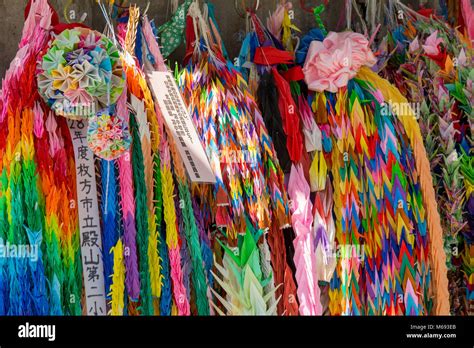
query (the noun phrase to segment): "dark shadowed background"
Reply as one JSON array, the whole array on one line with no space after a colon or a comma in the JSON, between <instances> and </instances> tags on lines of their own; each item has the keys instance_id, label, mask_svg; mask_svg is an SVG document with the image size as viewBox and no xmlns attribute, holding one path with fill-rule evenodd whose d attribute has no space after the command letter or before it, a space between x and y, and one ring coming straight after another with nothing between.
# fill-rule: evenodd
<instances>
[{"instance_id":1,"label":"dark shadowed background","mask_svg":"<svg viewBox=\"0 0 474 348\"><path fill-rule=\"evenodd\" d=\"M0 0L0 13L2 17L0 21L0 75L2 77L16 53L24 21L23 13L27 0ZM231 57L235 57L240 49L239 32L245 31L245 20L238 15L234 8L234 0L213 0L212 2L215 6L216 15L225 45ZM50 0L51 4L55 7L62 20L74 11L76 18L80 18L87 13L84 23L99 31L104 30L105 24L101 11L94 0ZM135 3L144 10L150 1L148 12L149 19L154 19L157 26L164 23L171 17L170 0L135 0L128 3ZM344 0L330 0L325 12L322 17L328 30L338 30L337 25L344 16ZM293 0L293 6L295 17L294 23L304 32L315 26L314 17L301 9L299 0ZM260 0L260 7L257 14L265 21L269 13L275 9L280 0ZM414 0L406 0L402 2L416 6L421 2L433 3L437 0L424 1ZM306 6L311 7L321 4L323 0L306 0ZM172 56L171 60L181 60L184 49L180 49ZM247 1L250 7L254 1Z\"/></svg>"}]
</instances>

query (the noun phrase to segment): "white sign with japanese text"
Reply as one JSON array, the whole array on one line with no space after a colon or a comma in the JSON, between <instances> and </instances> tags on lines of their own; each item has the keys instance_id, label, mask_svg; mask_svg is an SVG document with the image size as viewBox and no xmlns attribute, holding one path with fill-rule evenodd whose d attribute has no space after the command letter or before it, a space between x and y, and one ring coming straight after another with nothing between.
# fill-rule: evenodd
<instances>
[{"instance_id":1,"label":"white sign with japanese text","mask_svg":"<svg viewBox=\"0 0 474 348\"><path fill-rule=\"evenodd\" d=\"M80 121L68 120L68 124L74 148L75 158L77 189L77 200L80 235L82 267L83 267L83 277L85 292L85 297L88 315L106 315L106 307L104 273L102 253L102 247L98 199L97 192L94 156L87 143L87 121L78 120Z\"/></svg>"},{"instance_id":2,"label":"white sign with japanese text","mask_svg":"<svg viewBox=\"0 0 474 348\"><path fill-rule=\"evenodd\" d=\"M151 89L163 115L165 121L174 139L191 181L203 183L215 183L216 179L191 118L188 112L172 73L168 72L153 71L148 74L148 78L151 85Z\"/></svg>"}]
</instances>

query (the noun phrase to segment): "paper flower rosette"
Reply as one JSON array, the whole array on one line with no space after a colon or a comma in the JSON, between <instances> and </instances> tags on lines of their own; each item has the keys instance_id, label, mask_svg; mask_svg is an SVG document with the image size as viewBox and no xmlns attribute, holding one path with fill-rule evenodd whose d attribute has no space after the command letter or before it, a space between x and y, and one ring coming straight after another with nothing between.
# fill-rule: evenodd
<instances>
[{"instance_id":1,"label":"paper flower rosette","mask_svg":"<svg viewBox=\"0 0 474 348\"><path fill-rule=\"evenodd\" d=\"M89 124L87 136L88 145L97 157L107 160L113 160L118 158L130 148L131 142L131 137L127 123L123 120L116 116L115 116L106 109L89 119Z\"/></svg>"},{"instance_id":2,"label":"paper flower rosette","mask_svg":"<svg viewBox=\"0 0 474 348\"><path fill-rule=\"evenodd\" d=\"M66 29L56 36L50 43L48 49L38 64L38 85L39 93L50 107L59 115L73 119L84 119L95 115L98 110L114 104L124 89L124 75L118 50L112 41L98 32L86 28L78 27L73 29Z\"/></svg>"}]
</instances>

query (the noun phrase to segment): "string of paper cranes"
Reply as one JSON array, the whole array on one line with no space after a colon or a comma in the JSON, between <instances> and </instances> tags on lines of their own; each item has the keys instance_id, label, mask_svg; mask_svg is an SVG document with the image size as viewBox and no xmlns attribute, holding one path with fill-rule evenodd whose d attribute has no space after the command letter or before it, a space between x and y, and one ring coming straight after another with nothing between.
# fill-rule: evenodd
<instances>
[{"instance_id":1,"label":"string of paper cranes","mask_svg":"<svg viewBox=\"0 0 474 348\"><path fill-rule=\"evenodd\" d=\"M209 1L173 1L173 17L159 27L146 10L122 1L98 1L94 4L107 23L103 34L81 23L62 23L48 0L29 0L18 51L2 81L0 96L0 315L450 315L472 315L474 306L474 268L473 69L474 12L469 1L441 1L441 8L413 10L399 1L368 2L366 19L355 2L344 1L345 31L332 31L323 24L330 0L312 9L305 1L295 4L282 0L264 22L257 14L260 2L235 1L234 7L247 25L241 42L224 42L219 27L226 20ZM315 28L303 33L293 22L292 12L297 5L313 15ZM168 58L182 44L185 48L184 60L171 67ZM238 57L230 57L225 45L239 44ZM457 10L454 22L446 15Z\"/></svg>"}]
</instances>

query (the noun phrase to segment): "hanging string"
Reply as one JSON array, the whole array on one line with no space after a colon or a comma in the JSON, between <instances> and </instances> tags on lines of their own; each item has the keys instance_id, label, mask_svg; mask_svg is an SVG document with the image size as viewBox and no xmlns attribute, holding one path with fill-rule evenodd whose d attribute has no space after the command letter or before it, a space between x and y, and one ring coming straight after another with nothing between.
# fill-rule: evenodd
<instances>
[{"instance_id":1,"label":"hanging string","mask_svg":"<svg viewBox=\"0 0 474 348\"><path fill-rule=\"evenodd\" d=\"M144 11L143 12L142 16L146 16L150 6L150 0L149 2L148 0L147 5Z\"/></svg>"},{"instance_id":2,"label":"hanging string","mask_svg":"<svg viewBox=\"0 0 474 348\"><path fill-rule=\"evenodd\" d=\"M193 2L190 6L188 11L188 15L192 18L193 24L193 28L195 35L194 51L194 55L196 55L200 56L200 52L199 48L200 44L200 35L198 29L198 25L196 15L196 6L199 10L197 2Z\"/></svg>"},{"instance_id":3,"label":"hanging string","mask_svg":"<svg viewBox=\"0 0 474 348\"><path fill-rule=\"evenodd\" d=\"M204 39L206 47L210 57L214 59L216 58L209 40L210 40L210 31L208 26L204 18L199 6L198 1L194 1L190 6L188 14L193 18L193 22L194 28L196 35L196 39L195 52L200 46L200 36Z\"/></svg>"},{"instance_id":4,"label":"hanging string","mask_svg":"<svg viewBox=\"0 0 474 348\"><path fill-rule=\"evenodd\" d=\"M366 20L367 23L369 23L370 30L373 32L375 30L376 26L376 10L377 6L375 0L367 0Z\"/></svg>"},{"instance_id":5,"label":"hanging string","mask_svg":"<svg viewBox=\"0 0 474 348\"><path fill-rule=\"evenodd\" d=\"M347 30L351 30L352 22L352 7L351 0L345 0L346 19L346 28Z\"/></svg>"},{"instance_id":6,"label":"hanging string","mask_svg":"<svg viewBox=\"0 0 474 348\"><path fill-rule=\"evenodd\" d=\"M179 1L177 0L170 0L171 5L171 9L172 13L175 13L177 10L179 5Z\"/></svg>"},{"instance_id":7,"label":"hanging string","mask_svg":"<svg viewBox=\"0 0 474 348\"><path fill-rule=\"evenodd\" d=\"M365 36L369 36L367 26L365 22L357 4L356 0L352 0L352 5L354 8L356 13L360 20L364 33Z\"/></svg>"},{"instance_id":8,"label":"hanging string","mask_svg":"<svg viewBox=\"0 0 474 348\"><path fill-rule=\"evenodd\" d=\"M376 22L381 24L382 22L383 24L382 11L385 2L381 1L380 1L378 2L377 3L377 9L376 18Z\"/></svg>"},{"instance_id":9,"label":"hanging string","mask_svg":"<svg viewBox=\"0 0 474 348\"><path fill-rule=\"evenodd\" d=\"M119 46L117 42L114 27L112 23L108 12L104 4L101 0L98 0L99 9L100 8L106 22L106 29L108 29L108 31L107 36L113 40L115 46Z\"/></svg>"},{"instance_id":10,"label":"hanging string","mask_svg":"<svg viewBox=\"0 0 474 348\"><path fill-rule=\"evenodd\" d=\"M63 15L66 22L70 23L69 9L72 5L74 0L68 0L64 7Z\"/></svg>"}]
</instances>

